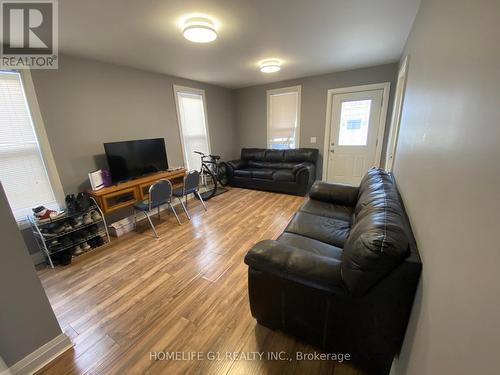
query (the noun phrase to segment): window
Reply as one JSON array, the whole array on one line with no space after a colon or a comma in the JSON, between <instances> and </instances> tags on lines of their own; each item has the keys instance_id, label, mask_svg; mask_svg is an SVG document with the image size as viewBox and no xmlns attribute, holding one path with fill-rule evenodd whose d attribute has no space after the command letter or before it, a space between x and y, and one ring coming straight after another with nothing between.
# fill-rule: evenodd
<instances>
[{"instance_id":1,"label":"window","mask_svg":"<svg viewBox=\"0 0 500 375\"><path fill-rule=\"evenodd\" d=\"M341 112L339 140L339 146L366 146L367 142L372 99L369 100L349 101L342 102L341 108Z\"/></svg>"},{"instance_id":2,"label":"window","mask_svg":"<svg viewBox=\"0 0 500 375\"><path fill-rule=\"evenodd\" d=\"M267 144L268 148L279 149L285 149L298 148L299 144L300 116L301 86L292 87L267 91L267 111L268 115L267 124Z\"/></svg>"},{"instance_id":3,"label":"window","mask_svg":"<svg viewBox=\"0 0 500 375\"><path fill-rule=\"evenodd\" d=\"M200 170L201 166L201 162L200 155L194 153L194 151L199 151L209 155L210 152L205 102L205 94L203 90L184 87L174 85L174 90L177 108L177 112L184 160L187 168Z\"/></svg>"},{"instance_id":4,"label":"window","mask_svg":"<svg viewBox=\"0 0 500 375\"><path fill-rule=\"evenodd\" d=\"M41 205L55 209L59 208L56 197L46 166L46 162L42 154L37 132L28 103L20 73L9 71L0 71L0 178L15 218L19 221L25 220L27 215L32 214L32 208ZM31 79L29 75L29 84L32 85ZM52 156L48 155L51 161Z\"/></svg>"}]
</instances>

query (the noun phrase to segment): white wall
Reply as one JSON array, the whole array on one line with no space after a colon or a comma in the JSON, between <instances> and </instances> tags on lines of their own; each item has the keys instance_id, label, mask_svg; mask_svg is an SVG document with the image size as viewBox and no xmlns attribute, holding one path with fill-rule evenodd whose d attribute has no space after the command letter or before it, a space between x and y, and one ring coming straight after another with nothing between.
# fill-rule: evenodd
<instances>
[{"instance_id":1,"label":"white wall","mask_svg":"<svg viewBox=\"0 0 500 375\"><path fill-rule=\"evenodd\" d=\"M423 0L406 48L406 53L410 54L408 81L396 158L395 175L411 220L423 261L423 275L400 359L395 368L399 374L482 374L500 374L500 99L500 0Z\"/></svg>"}]
</instances>

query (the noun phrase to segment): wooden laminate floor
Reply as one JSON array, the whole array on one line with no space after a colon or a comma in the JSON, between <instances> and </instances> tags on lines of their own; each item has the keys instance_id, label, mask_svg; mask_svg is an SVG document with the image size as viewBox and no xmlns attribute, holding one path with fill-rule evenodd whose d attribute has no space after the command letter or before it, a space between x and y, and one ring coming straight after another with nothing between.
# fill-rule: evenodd
<instances>
[{"instance_id":1,"label":"wooden laminate floor","mask_svg":"<svg viewBox=\"0 0 500 375\"><path fill-rule=\"evenodd\" d=\"M204 212L198 201L190 204L191 222L182 214L183 226L177 225L173 216L163 212L161 222L155 221L160 239L155 239L145 221L141 222L142 230L114 240L110 246L71 265L54 269L44 268L39 270L39 275L62 328L74 343L73 347L38 372L42 374L179 374L188 373L213 374L325 374L347 375L360 373L347 364L328 361L297 361L294 356L297 351L312 353L316 350L282 334L258 325L250 313L247 291L247 267L242 260L249 248L259 240L278 237L304 199L300 197L234 188L208 202L208 212ZM269 360L265 358L271 352L284 352L288 360ZM177 359L165 358L173 352L179 352ZM261 361L254 352L264 353ZM157 359L150 358L157 352Z\"/></svg>"}]
</instances>

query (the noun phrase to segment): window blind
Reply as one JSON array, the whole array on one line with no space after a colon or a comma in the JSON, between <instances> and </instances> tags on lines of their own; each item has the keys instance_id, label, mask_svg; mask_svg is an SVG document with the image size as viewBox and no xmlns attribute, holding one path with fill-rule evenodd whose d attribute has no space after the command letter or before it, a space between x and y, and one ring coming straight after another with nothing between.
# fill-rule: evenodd
<instances>
[{"instance_id":1,"label":"window blind","mask_svg":"<svg viewBox=\"0 0 500 375\"><path fill-rule=\"evenodd\" d=\"M268 148L283 149L295 148L298 144L298 116L299 92L295 90L294 91L272 94L269 95L268 106L269 104L268 133Z\"/></svg>"},{"instance_id":2,"label":"window blind","mask_svg":"<svg viewBox=\"0 0 500 375\"><path fill-rule=\"evenodd\" d=\"M194 153L194 151L200 151L208 155L209 151L206 127L203 100L203 95L185 92L177 92L178 104L178 108L182 131L184 151L188 169L195 169L199 170L201 166L201 160L199 155Z\"/></svg>"},{"instance_id":3,"label":"window blind","mask_svg":"<svg viewBox=\"0 0 500 375\"><path fill-rule=\"evenodd\" d=\"M20 75L16 72L0 72L0 178L13 213L17 221L22 220L32 213L31 208L41 205L52 208L57 208L57 202L46 171L25 95Z\"/></svg>"}]
</instances>

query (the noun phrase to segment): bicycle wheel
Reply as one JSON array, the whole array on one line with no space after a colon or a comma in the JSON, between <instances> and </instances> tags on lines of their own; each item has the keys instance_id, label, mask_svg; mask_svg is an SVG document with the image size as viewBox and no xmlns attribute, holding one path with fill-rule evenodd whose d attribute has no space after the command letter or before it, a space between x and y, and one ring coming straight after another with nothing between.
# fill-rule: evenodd
<instances>
[{"instance_id":1,"label":"bicycle wheel","mask_svg":"<svg viewBox=\"0 0 500 375\"><path fill-rule=\"evenodd\" d=\"M200 174L200 178L199 193L201 197L204 201L208 200L214 196L217 190L217 181L215 176L213 172L204 165L203 165L202 169L202 173ZM195 194L196 199L197 198Z\"/></svg>"},{"instance_id":2,"label":"bicycle wheel","mask_svg":"<svg viewBox=\"0 0 500 375\"><path fill-rule=\"evenodd\" d=\"M219 164L217 170L217 179L220 184L224 187L228 185L227 168L226 164L222 162L222 163Z\"/></svg>"}]
</instances>

